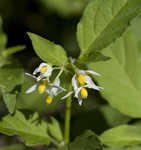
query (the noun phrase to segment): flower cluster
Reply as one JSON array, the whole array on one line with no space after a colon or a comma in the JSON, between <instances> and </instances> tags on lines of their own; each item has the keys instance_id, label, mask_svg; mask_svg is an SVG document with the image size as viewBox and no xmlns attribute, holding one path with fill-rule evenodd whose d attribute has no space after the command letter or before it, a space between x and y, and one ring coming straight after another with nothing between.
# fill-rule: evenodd
<instances>
[{"instance_id":1,"label":"flower cluster","mask_svg":"<svg viewBox=\"0 0 141 150\"><path fill-rule=\"evenodd\" d=\"M89 70L80 70L73 76L72 81L73 91L71 91L66 95L63 97L62 98L62 99L66 99L69 96L74 93L74 98L75 96L78 100L79 105L82 105L83 100L87 98L88 94L87 88L88 88L96 90L100 91L99 90L104 88L98 86L93 82L91 78L88 74L90 74L99 76L101 75L93 71Z\"/></svg>"},{"instance_id":2,"label":"flower cluster","mask_svg":"<svg viewBox=\"0 0 141 150\"><path fill-rule=\"evenodd\" d=\"M36 84L35 84L26 91L27 94L32 92L37 89L40 94L45 93L47 93L46 103L50 104L52 101L54 96L56 96L62 92L64 91L65 92L67 90L60 86L60 75L62 74L63 70L62 68L52 84L50 81L50 78L54 69L50 65L45 63L41 63L38 68L37 67L33 73L33 74L26 73L26 75L31 77L36 80ZM100 76L100 74L90 70L79 70L73 75L72 79L72 83L73 91L71 91L68 93L63 97L60 99L65 99L71 95L72 94L74 94L74 97L78 99L79 106L80 105L82 105L83 100L87 98L88 97L88 93L87 88L98 90L103 89L103 88L98 86L94 83L92 79L89 75L90 74L98 76Z\"/></svg>"},{"instance_id":3,"label":"flower cluster","mask_svg":"<svg viewBox=\"0 0 141 150\"><path fill-rule=\"evenodd\" d=\"M36 80L36 83L32 86L26 91L27 94L32 92L36 90L37 89L40 94L47 93L46 103L51 104L54 96L56 96L60 93L67 90L65 90L65 89L60 86L60 81L59 77L61 75L62 71L62 69L59 73L59 76L57 76L52 84L50 81L50 77L52 74L53 69L50 65L45 63L41 63L39 67L35 69L35 72L34 70L33 75L28 73L26 73L26 75ZM39 74L38 76L36 75Z\"/></svg>"}]
</instances>

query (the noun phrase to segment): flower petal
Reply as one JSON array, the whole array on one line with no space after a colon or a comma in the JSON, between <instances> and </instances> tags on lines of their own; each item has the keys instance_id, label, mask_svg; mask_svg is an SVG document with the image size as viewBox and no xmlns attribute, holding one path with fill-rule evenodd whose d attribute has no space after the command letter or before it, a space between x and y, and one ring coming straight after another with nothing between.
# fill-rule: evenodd
<instances>
[{"instance_id":1,"label":"flower petal","mask_svg":"<svg viewBox=\"0 0 141 150\"><path fill-rule=\"evenodd\" d=\"M43 74L44 77L48 77L52 75L52 71L53 71L52 67L50 65L46 64L47 68L47 71L44 73Z\"/></svg>"},{"instance_id":2,"label":"flower petal","mask_svg":"<svg viewBox=\"0 0 141 150\"><path fill-rule=\"evenodd\" d=\"M26 75L36 80L37 80L36 76L33 75L28 73L25 73L25 75Z\"/></svg>"},{"instance_id":3,"label":"flower petal","mask_svg":"<svg viewBox=\"0 0 141 150\"><path fill-rule=\"evenodd\" d=\"M100 76L102 76L100 74L94 71L91 70L87 70L84 72L89 73L93 75Z\"/></svg>"},{"instance_id":4,"label":"flower petal","mask_svg":"<svg viewBox=\"0 0 141 150\"><path fill-rule=\"evenodd\" d=\"M47 64L47 63L41 63L38 68L35 69L33 73L34 75L38 73L38 71L39 73L43 66L51 67Z\"/></svg>"},{"instance_id":5,"label":"flower petal","mask_svg":"<svg viewBox=\"0 0 141 150\"><path fill-rule=\"evenodd\" d=\"M80 70L79 69L78 74L81 74L86 75L86 71L84 70Z\"/></svg>"},{"instance_id":6,"label":"flower petal","mask_svg":"<svg viewBox=\"0 0 141 150\"><path fill-rule=\"evenodd\" d=\"M62 96L61 100L65 99L71 95L72 93L73 95L73 91L72 91L68 93L63 97Z\"/></svg>"},{"instance_id":7,"label":"flower petal","mask_svg":"<svg viewBox=\"0 0 141 150\"><path fill-rule=\"evenodd\" d=\"M74 89L75 92L78 88L76 77L76 75L74 75L72 79L72 85Z\"/></svg>"},{"instance_id":8,"label":"flower petal","mask_svg":"<svg viewBox=\"0 0 141 150\"><path fill-rule=\"evenodd\" d=\"M78 102L80 106L82 105L83 101L80 95L80 93L78 97Z\"/></svg>"},{"instance_id":9,"label":"flower petal","mask_svg":"<svg viewBox=\"0 0 141 150\"><path fill-rule=\"evenodd\" d=\"M82 87L79 88L78 87L76 91L75 89L75 93L74 97L78 98L79 96L80 90L81 92Z\"/></svg>"},{"instance_id":10,"label":"flower petal","mask_svg":"<svg viewBox=\"0 0 141 150\"><path fill-rule=\"evenodd\" d=\"M28 94L32 92L37 88L37 84L36 84L32 86L26 91L26 94Z\"/></svg>"},{"instance_id":11,"label":"flower petal","mask_svg":"<svg viewBox=\"0 0 141 150\"><path fill-rule=\"evenodd\" d=\"M92 80L88 75L84 76L86 77L86 87L97 90L101 90L100 89Z\"/></svg>"}]
</instances>

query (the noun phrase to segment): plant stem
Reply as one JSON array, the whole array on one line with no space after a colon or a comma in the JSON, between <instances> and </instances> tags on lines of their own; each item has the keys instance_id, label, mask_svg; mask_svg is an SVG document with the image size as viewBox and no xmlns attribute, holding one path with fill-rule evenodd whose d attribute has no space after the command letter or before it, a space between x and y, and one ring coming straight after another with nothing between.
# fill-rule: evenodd
<instances>
[{"instance_id":1,"label":"plant stem","mask_svg":"<svg viewBox=\"0 0 141 150\"><path fill-rule=\"evenodd\" d=\"M71 113L71 96L69 96L66 101L66 107L65 118L65 122L64 135L64 140L65 144L68 144L70 140L70 127Z\"/></svg>"}]
</instances>

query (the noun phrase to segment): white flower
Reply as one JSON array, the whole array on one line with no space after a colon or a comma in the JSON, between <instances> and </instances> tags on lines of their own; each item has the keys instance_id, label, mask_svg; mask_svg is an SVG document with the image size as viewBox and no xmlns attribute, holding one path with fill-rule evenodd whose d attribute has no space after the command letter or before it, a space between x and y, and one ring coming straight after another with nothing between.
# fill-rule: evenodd
<instances>
[{"instance_id":1,"label":"white flower","mask_svg":"<svg viewBox=\"0 0 141 150\"><path fill-rule=\"evenodd\" d=\"M49 78L52 74L53 69L52 68L49 64L45 63L41 63L38 68L35 69L33 73L33 75L36 75L37 73L41 73L40 74L37 78L38 81L45 77L47 77L48 81L49 79Z\"/></svg>"},{"instance_id":2,"label":"white flower","mask_svg":"<svg viewBox=\"0 0 141 150\"><path fill-rule=\"evenodd\" d=\"M53 84L49 84L47 87L46 91L53 99L53 97L58 95L59 94L64 91L67 91L65 89L60 86L60 79L57 79Z\"/></svg>"},{"instance_id":3,"label":"white flower","mask_svg":"<svg viewBox=\"0 0 141 150\"><path fill-rule=\"evenodd\" d=\"M79 105L82 105L83 99L86 99L88 95L87 89L85 88L88 88L98 90L103 89L103 88L98 86L93 82L91 78L88 74L90 74L99 76L101 75L93 71L89 70L80 70L73 76L72 81L73 91L69 92L68 94L61 98L63 99L67 98L69 96L74 93L74 98L75 96L78 100Z\"/></svg>"},{"instance_id":4,"label":"white flower","mask_svg":"<svg viewBox=\"0 0 141 150\"><path fill-rule=\"evenodd\" d=\"M37 89L40 94L44 93L46 89L47 83L48 81L44 79L40 81L41 80L38 81L36 76L32 75L28 73L25 73L26 75L34 79L35 81L36 79L36 83L32 86L26 91L26 94L28 94L36 90Z\"/></svg>"},{"instance_id":5,"label":"white flower","mask_svg":"<svg viewBox=\"0 0 141 150\"><path fill-rule=\"evenodd\" d=\"M56 96L62 92L67 90L65 90L65 89L60 86L60 80L61 79L57 78L54 83L51 83L49 82L45 79L43 79L39 81L38 82L37 77L27 73L25 74L28 75L30 77L31 77L37 81L37 83L36 83L27 90L26 93L28 94L36 90L37 89L40 94L44 93L45 91L48 95L46 99L46 103L51 104L52 101L54 96Z\"/></svg>"}]
</instances>

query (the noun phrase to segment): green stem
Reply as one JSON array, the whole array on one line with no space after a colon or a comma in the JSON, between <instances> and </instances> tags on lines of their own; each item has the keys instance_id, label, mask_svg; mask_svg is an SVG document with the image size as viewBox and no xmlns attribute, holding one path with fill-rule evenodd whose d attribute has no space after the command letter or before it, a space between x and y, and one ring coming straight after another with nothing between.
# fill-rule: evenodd
<instances>
[{"instance_id":1,"label":"green stem","mask_svg":"<svg viewBox=\"0 0 141 150\"><path fill-rule=\"evenodd\" d=\"M65 120L64 136L64 140L65 144L68 144L70 140L70 127L71 113L71 96L69 96L66 101L66 107Z\"/></svg>"}]
</instances>

